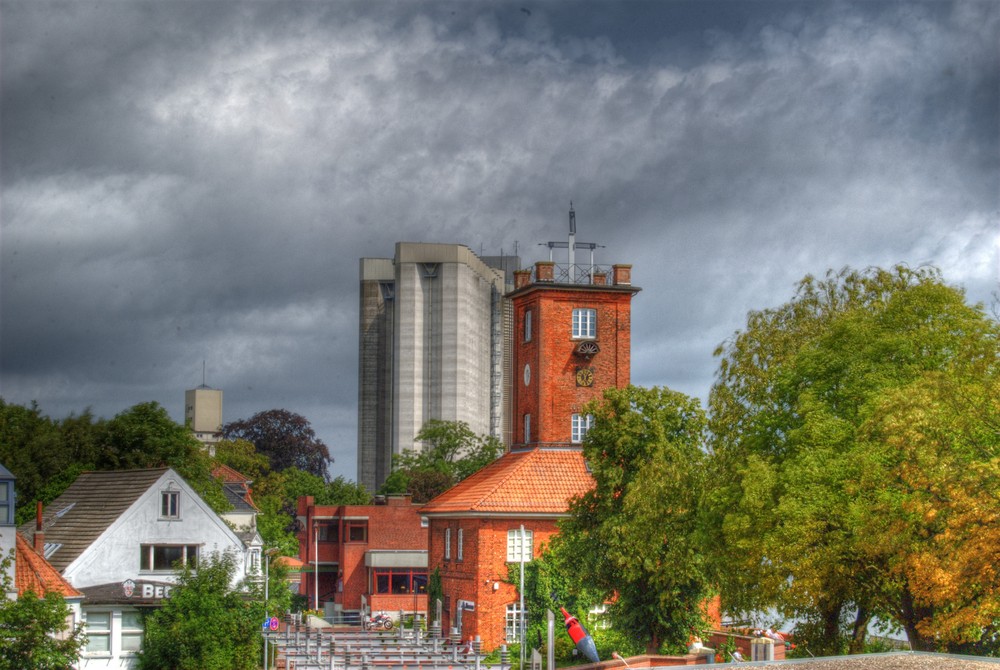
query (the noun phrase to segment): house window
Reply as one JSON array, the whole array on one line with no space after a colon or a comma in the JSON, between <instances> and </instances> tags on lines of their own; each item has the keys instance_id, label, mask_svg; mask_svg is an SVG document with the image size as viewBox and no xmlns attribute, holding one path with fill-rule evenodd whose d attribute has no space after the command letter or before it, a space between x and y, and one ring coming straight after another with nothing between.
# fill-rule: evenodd
<instances>
[{"instance_id":1,"label":"house window","mask_svg":"<svg viewBox=\"0 0 1000 670\"><path fill-rule=\"evenodd\" d=\"M424 516L421 516L420 521L422 529L423 528L428 528L429 526L429 521L428 517Z\"/></svg>"},{"instance_id":2,"label":"house window","mask_svg":"<svg viewBox=\"0 0 1000 670\"><path fill-rule=\"evenodd\" d=\"M248 570L251 574L260 572L260 550L254 547L249 553L249 563Z\"/></svg>"},{"instance_id":3,"label":"house window","mask_svg":"<svg viewBox=\"0 0 1000 670\"><path fill-rule=\"evenodd\" d=\"M524 431L523 429L524 438L523 440L525 444L530 443L531 439L531 414L525 414L524 417Z\"/></svg>"},{"instance_id":4,"label":"house window","mask_svg":"<svg viewBox=\"0 0 1000 670\"><path fill-rule=\"evenodd\" d=\"M413 593L422 594L427 592L428 574L426 570L405 568L379 568L374 570L375 582L375 592L379 594L402 594Z\"/></svg>"},{"instance_id":5,"label":"house window","mask_svg":"<svg viewBox=\"0 0 1000 670\"><path fill-rule=\"evenodd\" d=\"M193 569L197 569L198 545L140 545L140 571L157 571L168 572L173 570L175 564L185 565Z\"/></svg>"},{"instance_id":6,"label":"house window","mask_svg":"<svg viewBox=\"0 0 1000 670\"><path fill-rule=\"evenodd\" d=\"M512 529L508 531L507 548L507 562L520 562L522 554L522 533L520 529ZM523 535L523 555L525 561L531 561L533 554L533 530L525 529Z\"/></svg>"},{"instance_id":7,"label":"house window","mask_svg":"<svg viewBox=\"0 0 1000 670\"><path fill-rule=\"evenodd\" d=\"M505 623L505 641L510 644L519 642L520 638L519 632L521 620L519 603L511 603L506 606Z\"/></svg>"},{"instance_id":8,"label":"house window","mask_svg":"<svg viewBox=\"0 0 1000 670\"><path fill-rule=\"evenodd\" d=\"M123 652L139 652L142 646L143 634L143 627L140 613L136 611L125 611L122 613L121 636L121 647Z\"/></svg>"},{"instance_id":9,"label":"house window","mask_svg":"<svg viewBox=\"0 0 1000 670\"><path fill-rule=\"evenodd\" d=\"M593 422L593 416L588 414L572 414L571 438L571 442L575 444L581 444L587 432L591 427Z\"/></svg>"},{"instance_id":10,"label":"house window","mask_svg":"<svg viewBox=\"0 0 1000 670\"><path fill-rule=\"evenodd\" d=\"M524 342L530 342L532 338L532 310L526 310L524 316Z\"/></svg>"},{"instance_id":11,"label":"house window","mask_svg":"<svg viewBox=\"0 0 1000 670\"><path fill-rule=\"evenodd\" d=\"M180 517L179 510L179 491L163 491L161 494L161 504L160 517L164 519L177 519Z\"/></svg>"},{"instance_id":12,"label":"house window","mask_svg":"<svg viewBox=\"0 0 1000 670\"><path fill-rule=\"evenodd\" d=\"M582 339L592 339L596 337L596 309L584 308L573 309L572 316L572 337Z\"/></svg>"},{"instance_id":13,"label":"house window","mask_svg":"<svg viewBox=\"0 0 1000 670\"><path fill-rule=\"evenodd\" d=\"M451 529L446 527L444 538L444 560L451 560Z\"/></svg>"},{"instance_id":14,"label":"house window","mask_svg":"<svg viewBox=\"0 0 1000 670\"><path fill-rule=\"evenodd\" d=\"M9 525L14 525L15 520L14 509L13 483L10 481L2 481L0 484L0 524Z\"/></svg>"},{"instance_id":15,"label":"house window","mask_svg":"<svg viewBox=\"0 0 1000 670\"><path fill-rule=\"evenodd\" d=\"M368 540L368 524L367 520L360 520L356 521L347 521L347 541L350 542L366 543Z\"/></svg>"},{"instance_id":16,"label":"house window","mask_svg":"<svg viewBox=\"0 0 1000 670\"><path fill-rule=\"evenodd\" d=\"M339 542L339 528L336 522L317 523L318 541L325 542Z\"/></svg>"},{"instance_id":17,"label":"house window","mask_svg":"<svg viewBox=\"0 0 1000 670\"><path fill-rule=\"evenodd\" d=\"M462 562L463 558L463 529L459 528L457 531L457 560Z\"/></svg>"},{"instance_id":18,"label":"house window","mask_svg":"<svg viewBox=\"0 0 1000 670\"><path fill-rule=\"evenodd\" d=\"M110 653L111 612L87 612L86 619L86 628L87 640L85 651L91 653Z\"/></svg>"}]
</instances>

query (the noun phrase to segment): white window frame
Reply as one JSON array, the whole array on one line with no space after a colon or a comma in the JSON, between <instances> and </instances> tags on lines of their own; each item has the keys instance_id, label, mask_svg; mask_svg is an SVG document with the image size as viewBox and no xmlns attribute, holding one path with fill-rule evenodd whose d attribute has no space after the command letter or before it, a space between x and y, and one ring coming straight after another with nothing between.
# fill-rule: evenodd
<instances>
[{"instance_id":1,"label":"white window frame","mask_svg":"<svg viewBox=\"0 0 1000 670\"><path fill-rule=\"evenodd\" d=\"M462 528L458 528L457 533L457 540L456 561L463 561L463 542L464 538L463 537L464 533Z\"/></svg>"},{"instance_id":2,"label":"white window frame","mask_svg":"<svg viewBox=\"0 0 1000 670\"><path fill-rule=\"evenodd\" d=\"M82 652L88 656L111 656L113 651L111 635L113 622L113 611L92 611L88 610L86 613L85 630L87 637L87 642ZM106 644L106 648L102 649L93 649L91 646L95 640L104 640ZM95 618L103 619L106 616L106 628L102 620L101 627L95 627L96 622Z\"/></svg>"},{"instance_id":3,"label":"white window frame","mask_svg":"<svg viewBox=\"0 0 1000 670\"><path fill-rule=\"evenodd\" d=\"M121 616L121 628L120 632L121 644L121 649L123 654L131 654L139 652L141 650L144 637L144 629L142 625L141 612L135 611L123 610ZM138 640L138 645L133 649L126 649L126 640ZM135 625L129 627L126 625L127 619L133 616L135 617Z\"/></svg>"},{"instance_id":4,"label":"white window frame","mask_svg":"<svg viewBox=\"0 0 1000 670\"><path fill-rule=\"evenodd\" d=\"M507 562L512 563L517 563L521 561L521 529L508 529L507 546ZM530 562L533 557L533 530L525 528L524 536L525 561Z\"/></svg>"},{"instance_id":5,"label":"white window frame","mask_svg":"<svg viewBox=\"0 0 1000 670\"><path fill-rule=\"evenodd\" d=\"M523 440L525 444L529 444L531 441L531 414L529 413L524 414Z\"/></svg>"},{"instance_id":6,"label":"white window frame","mask_svg":"<svg viewBox=\"0 0 1000 670\"><path fill-rule=\"evenodd\" d=\"M194 566L193 569L196 570L198 565L198 560L200 556L200 545L193 545L168 544L163 543L159 544L140 544L140 564L139 569L141 574L156 573L170 573L174 571L172 566L156 568L155 565L155 552L157 548L172 548L177 547L181 548L181 564L186 565L193 562ZM194 550L194 554L192 557L189 552L190 548Z\"/></svg>"},{"instance_id":7,"label":"white window frame","mask_svg":"<svg viewBox=\"0 0 1000 670\"><path fill-rule=\"evenodd\" d=\"M504 628L505 642L509 644L520 642L519 634L520 632L521 619L520 604L517 602L507 604L505 612L505 623Z\"/></svg>"},{"instance_id":8,"label":"white window frame","mask_svg":"<svg viewBox=\"0 0 1000 670\"><path fill-rule=\"evenodd\" d=\"M593 415L587 414L577 414L572 414L571 425L571 441L574 445L582 443L585 436L593 424Z\"/></svg>"},{"instance_id":9,"label":"white window frame","mask_svg":"<svg viewBox=\"0 0 1000 670\"><path fill-rule=\"evenodd\" d=\"M574 308L572 312L572 328L571 330L573 339L596 339L596 333L597 310L592 308Z\"/></svg>"},{"instance_id":10,"label":"white window frame","mask_svg":"<svg viewBox=\"0 0 1000 670\"><path fill-rule=\"evenodd\" d=\"M451 528L449 527L445 529L444 540L444 560L451 560Z\"/></svg>"},{"instance_id":11,"label":"white window frame","mask_svg":"<svg viewBox=\"0 0 1000 670\"><path fill-rule=\"evenodd\" d=\"M530 342L532 339L532 309L526 309L524 316L524 342Z\"/></svg>"},{"instance_id":12,"label":"white window frame","mask_svg":"<svg viewBox=\"0 0 1000 670\"><path fill-rule=\"evenodd\" d=\"M163 490L160 495L160 518L174 520L180 519L180 492L175 490Z\"/></svg>"}]
</instances>

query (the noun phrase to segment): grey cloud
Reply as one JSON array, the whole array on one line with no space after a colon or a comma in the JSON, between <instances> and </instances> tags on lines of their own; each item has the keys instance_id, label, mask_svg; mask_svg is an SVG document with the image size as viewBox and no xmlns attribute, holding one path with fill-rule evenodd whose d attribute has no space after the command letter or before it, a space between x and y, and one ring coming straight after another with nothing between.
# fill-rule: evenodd
<instances>
[{"instance_id":1,"label":"grey cloud","mask_svg":"<svg viewBox=\"0 0 1000 670\"><path fill-rule=\"evenodd\" d=\"M784 302L801 276L838 267L933 262L982 301L997 284L998 42L1000 11L992 2L955 3L719 3L707 12L703 3L544 3L528 17L507 3L76 3L68 5L5 2L2 42L3 221L0 364L5 400L38 401L55 416L92 406L104 416L153 398L179 416L183 389L201 383L201 360L207 360L209 383L225 389L227 420L281 406L306 415L338 456L338 470L353 477L358 257L391 255L396 240L460 242L486 254L518 251L529 262L547 255L536 243L565 238L568 203L575 201L581 238L603 244L598 262L631 262L643 291L635 300L633 380L666 385L705 398L714 368L712 349L742 324L747 311Z\"/></svg>"}]
</instances>

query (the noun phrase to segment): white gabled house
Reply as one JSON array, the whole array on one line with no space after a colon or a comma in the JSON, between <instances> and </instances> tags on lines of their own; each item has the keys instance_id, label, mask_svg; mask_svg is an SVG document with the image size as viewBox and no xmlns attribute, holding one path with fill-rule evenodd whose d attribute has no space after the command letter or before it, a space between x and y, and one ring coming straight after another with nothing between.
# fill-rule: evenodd
<instances>
[{"instance_id":1,"label":"white gabled house","mask_svg":"<svg viewBox=\"0 0 1000 670\"><path fill-rule=\"evenodd\" d=\"M238 559L234 584L245 579L250 549L240 538L173 469L167 468L82 473L72 485L46 508L39 518L18 529L36 547L44 548L44 557L72 586L84 594L82 612L89 640L82 657L83 668L130 668L135 666L135 652L141 648L143 632L140 613L144 608L157 607L169 594L175 578L173 566L178 562L193 566L212 553L233 553Z\"/></svg>"}]
</instances>

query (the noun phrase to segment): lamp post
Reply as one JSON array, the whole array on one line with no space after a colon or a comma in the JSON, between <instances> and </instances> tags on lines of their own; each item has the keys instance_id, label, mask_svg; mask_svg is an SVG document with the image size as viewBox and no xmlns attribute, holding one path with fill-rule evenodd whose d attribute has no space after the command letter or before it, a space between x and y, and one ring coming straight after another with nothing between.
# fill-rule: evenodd
<instances>
[{"instance_id":1,"label":"lamp post","mask_svg":"<svg viewBox=\"0 0 1000 670\"><path fill-rule=\"evenodd\" d=\"M313 576L314 596L314 607L317 611L319 610L318 587L318 568L319 564L318 549L318 532L319 522L314 520L313 522L314 566Z\"/></svg>"},{"instance_id":2,"label":"lamp post","mask_svg":"<svg viewBox=\"0 0 1000 670\"><path fill-rule=\"evenodd\" d=\"M276 546L272 548L262 551L262 557L264 562L265 574L264 587L265 585L265 621L269 621L269 569L270 557L279 550ZM264 659L263 668L266 670L269 668L269 659L268 655L269 645L265 632L264 641L264 645L263 655Z\"/></svg>"}]
</instances>

